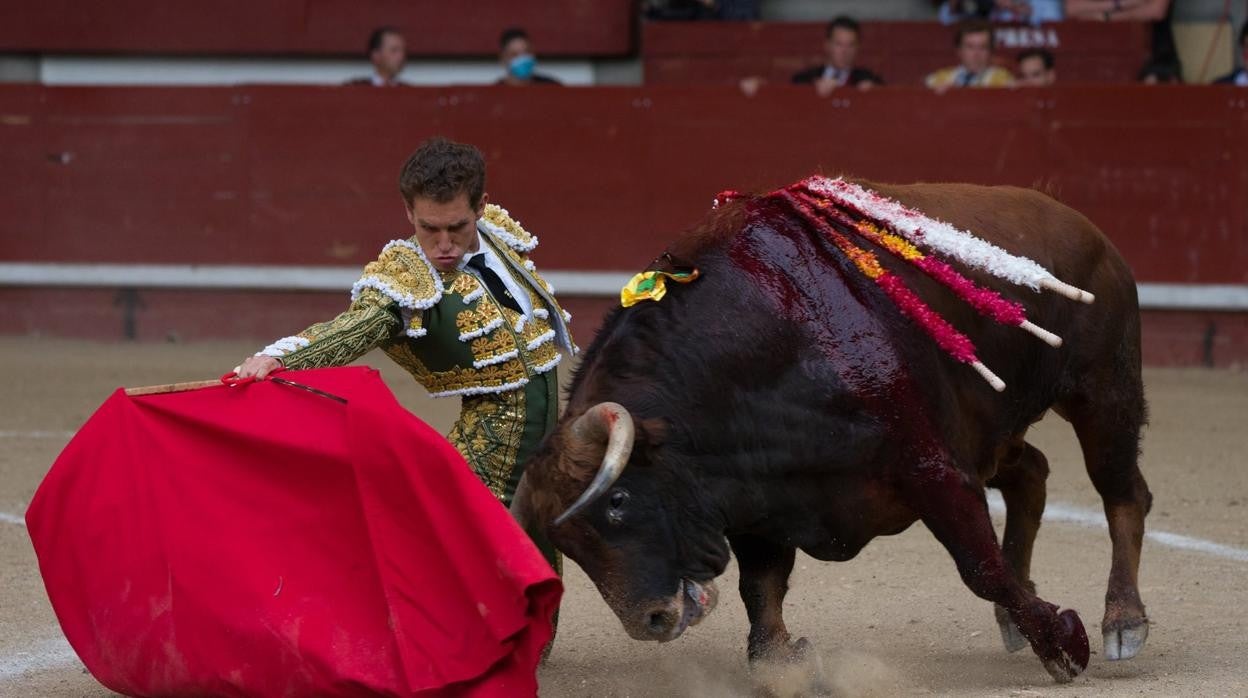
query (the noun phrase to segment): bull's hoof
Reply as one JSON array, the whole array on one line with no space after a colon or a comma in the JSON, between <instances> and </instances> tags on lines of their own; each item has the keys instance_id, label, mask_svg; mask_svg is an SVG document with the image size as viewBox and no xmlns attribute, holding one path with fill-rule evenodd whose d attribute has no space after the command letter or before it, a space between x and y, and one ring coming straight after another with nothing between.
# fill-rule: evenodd
<instances>
[{"instance_id":1,"label":"bull's hoof","mask_svg":"<svg viewBox=\"0 0 1248 698\"><path fill-rule=\"evenodd\" d=\"M1147 618L1140 618L1127 621L1121 621L1106 626L1103 633L1104 647L1104 652L1106 659L1114 661L1130 659L1136 656L1144 646L1149 632L1149 624Z\"/></svg>"},{"instance_id":2,"label":"bull's hoof","mask_svg":"<svg viewBox=\"0 0 1248 698\"><path fill-rule=\"evenodd\" d=\"M1007 652L1014 653L1028 646L1028 642L1009 615L1008 611L999 604L994 604L994 612L1001 634L1003 643Z\"/></svg>"},{"instance_id":3,"label":"bull's hoof","mask_svg":"<svg viewBox=\"0 0 1248 698\"><path fill-rule=\"evenodd\" d=\"M822 658L811 643L805 637L773 649L750 665L755 677L756 695L762 698L788 698L796 696L829 696L835 694L825 672Z\"/></svg>"},{"instance_id":4,"label":"bull's hoof","mask_svg":"<svg viewBox=\"0 0 1248 698\"><path fill-rule=\"evenodd\" d=\"M1044 667L1058 683L1068 683L1086 669L1090 656L1089 642L1084 627L1077 614L1072 610L1066 610L1057 615L1057 641L1059 653L1056 658L1044 660Z\"/></svg>"}]
</instances>

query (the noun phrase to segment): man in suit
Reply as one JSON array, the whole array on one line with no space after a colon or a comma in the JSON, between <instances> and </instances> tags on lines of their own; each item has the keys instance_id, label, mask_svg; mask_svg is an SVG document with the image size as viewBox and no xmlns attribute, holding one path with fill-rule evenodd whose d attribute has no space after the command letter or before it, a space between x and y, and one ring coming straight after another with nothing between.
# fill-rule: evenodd
<instances>
[{"instance_id":1,"label":"man in suit","mask_svg":"<svg viewBox=\"0 0 1248 698\"><path fill-rule=\"evenodd\" d=\"M488 203L483 156L475 147L437 138L425 142L409 157L401 172L399 186L414 235L388 243L352 287L350 307L337 317L272 343L234 369L239 378L262 378L281 367L299 369L346 365L378 346L435 397L462 397L461 415L447 437L503 506L509 506L525 463L555 424L558 412L557 371L561 358L577 352L568 325L570 319L528 257L538 241L502 208ZM557 571L561 559L550 543L539 537L534 541Z\"/></svg>"},{"instance_id":2,"label":"man in suit","mask_svg":"<svg viewBox=\"0 0 1248 698\"><path fill-rule=\"evenodd\" d=\"M368 41L367 54L374 70L371 76L351 80L345 84L359 86L390 87L404 85L398 79L406 60L406 46L404 37L396 27L384 26L378 28L371 33Z\"/></svg>"},{"instance_id":3,"label":"man in suit","mask_svg":"<svg viewBox=\"0 0 1248 698\"><path fill-rule=\"evenodd\" d=\"M792 76L793 84L813 84L820 96L826 96L838 87L849 86L865 89L884 83L882 78L871 71L855 64L860 44L860 25L850 17L838 16L827 25L824 44L825 63L802 70Z\"/></svg>"}]
</instances>

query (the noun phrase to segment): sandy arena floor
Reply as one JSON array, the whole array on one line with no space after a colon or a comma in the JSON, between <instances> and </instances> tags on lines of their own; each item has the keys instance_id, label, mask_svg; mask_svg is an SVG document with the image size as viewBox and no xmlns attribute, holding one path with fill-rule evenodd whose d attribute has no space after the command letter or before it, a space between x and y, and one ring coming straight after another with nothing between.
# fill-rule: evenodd
<instances>
[{"instance_id":1,"label":"sandy arena floor","mask_svg":"<svg viewBox=\"0 0 1248 698\"><path fill-rule=\"evenodd\" d=\"M1048 518L1038 541L1033 569L1042 597L1079 611L1093 641L1090 669L1071 685L1055 686L1030 650L1010 655L1002 649L990 606L964 588L950 559L921 524L896 537L877 540L853 562L823 564L800 555L786 609L790 630L815 642L838 695L1085 696L1207 696L1248 694L1248 471L1248 374L1197 370L1151 370L1145 373L1152 418L1144 443L1143 470L1156 497L1141 572L1141 591L1153 623L1147 647L1136 660L1111 663L1101 658L1100 621L1109 561L1109 536L1096 523L1101 505L1084 472L1072 431L1055 417L1039 424L1030 437L1051 462ZM255 348L251 343L131 345L0 338L0 382L4 387L0 421L0 696L112 696L84 671L61 635L45 595L21 515L44 473L74 431L115 387L208 378L222 373ZM744 656L746 624L732 568L720 581L721 604L707 621L666 646L631 641L581 572L569 565L558 643L540 675L543 696L746 696L752 694ZM442 431L449 426L459 406L452 400L433 402L379 353L364 360L380 368L402 402Z\"/></svg>"}]
</instances>

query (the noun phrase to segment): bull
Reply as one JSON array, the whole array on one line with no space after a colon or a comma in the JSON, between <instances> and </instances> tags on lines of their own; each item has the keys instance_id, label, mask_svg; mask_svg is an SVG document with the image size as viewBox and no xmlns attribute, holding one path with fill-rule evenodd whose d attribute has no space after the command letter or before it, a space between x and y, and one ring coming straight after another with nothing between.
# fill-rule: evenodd
<instances>
[{"instance_id":1,"label":"bull","mask_svg":"<svg viewBox=\"0 0 1248 698\"><path fill-rule=\"evenodd\" d=\"M1037 190L956 184L862 185L871 191L1032 260L1096 297L1092 305L1013 286L982 270L962 267L966 279L1021 302L1028 318L1065 339L1057 349L978 314L927 275L883 253L881 262L949 323L975 339L982 364L995 367L1006 390L997 392L964 365L942 354L798 207L786 190L728 201L672 244L651 269L696 268L701 278L686 284L670 284L663 300L614 309L607 317L571 382L566 413L529 463L512 505L516 518L542 532L585 571L632 638L671 641L711 612L717 597L714 581L735 554L749 625L748 660L793 660L809 654L810 644L787 632L782 608L797 550L823 561L849 560L876 536L897 534L920 520L949 552L965 585L994 605L1007 650L1031 647L1057 682L1069 681L1088 666L1089 643L1079 615L1038 598L1031 580L1031 552L1046 501L1046 457L1025 439L1028 428L1051 409L1073 425L1091 481L1103 500L1113 549L1103 626L1106 659L1129 659L1143 647L1149 626L1136 582L1150 493L1136 461L1146 409L1141 377L1139 312L1133 274L1108 239L1084 216ZM985 499L985 487L1000 489L1007 511L1003 541L996 538Z\"/></svg>"}]
</instances>

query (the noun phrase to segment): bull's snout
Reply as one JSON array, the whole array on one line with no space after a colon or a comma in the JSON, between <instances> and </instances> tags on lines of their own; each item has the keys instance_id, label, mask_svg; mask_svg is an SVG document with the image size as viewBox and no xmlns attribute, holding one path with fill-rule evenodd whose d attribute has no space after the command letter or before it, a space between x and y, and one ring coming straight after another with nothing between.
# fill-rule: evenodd
<instances>
[{"instance_id":1,"label":"bull's snout","mask_svg":"<svg viewBox=\"0 0 1248 698\"><path fill-rule=\"evenodd\" d=\"M626 630L633 639L664 642L676 639L690 626L698 624L715 606L717 599L717 591L713 582L699 584L683 579L675 596L644 604L624 623Z\"/></svg>"},{"instance_id":2,"label":"bull's snout","mask_svg":"<svg viewBox=\"0 0 1248 698\"><path fill-rule=\"evenodd\" d=\"M648 605L641 610L635 623L635 630L630 628L630 634L634 639L663 642L672 640L679 636L685 627L681 622L684 611L683 596L679 596L674 599L663 602Z\"/></svg>"}]
</instances>

